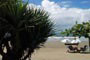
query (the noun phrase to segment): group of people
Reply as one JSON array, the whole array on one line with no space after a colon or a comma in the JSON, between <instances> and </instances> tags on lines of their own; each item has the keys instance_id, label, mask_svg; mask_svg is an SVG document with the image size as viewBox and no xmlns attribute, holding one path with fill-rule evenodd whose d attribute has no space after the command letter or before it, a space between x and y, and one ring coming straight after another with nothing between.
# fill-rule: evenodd
<instances>
[{"instance_id":1,"label":"group of people","mask_svg":"<svg viewBox=\"0 0 90 60\"><path fill-rule=\"evenodd\" d=\"M83 47L78 48L77 44L76 46L69 45L68 48L67 52L82 52L86 51L87 47L87 45L83 45L85 46Z\"/></svg>"}]
</instances>

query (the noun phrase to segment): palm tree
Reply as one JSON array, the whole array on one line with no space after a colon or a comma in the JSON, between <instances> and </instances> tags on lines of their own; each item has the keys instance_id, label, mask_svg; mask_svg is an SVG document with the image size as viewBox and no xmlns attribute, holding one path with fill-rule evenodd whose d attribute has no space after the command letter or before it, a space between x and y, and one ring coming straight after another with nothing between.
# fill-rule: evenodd
<instances>
[{"instance_id":1,"label":"palm tree","mask_svg":"<svg viewBox=\"0 0 90 60\"><path fill-rule=\"evenodd\" d=\"M31 55L34 51L36 49L40 48L42 46L49 36L53 35L53 28L52 30L53 25L49 18L49 17L48 13L43 10L39 9L31 8L27 9L27 7L28 3L23 3L22 0L1 0L0 3L0 53L2 56L2 60L27 60L25 59L30 58L31 60ZM4 52L4 48L6 48L6 52Z\"/></svg>"}]
</instances>

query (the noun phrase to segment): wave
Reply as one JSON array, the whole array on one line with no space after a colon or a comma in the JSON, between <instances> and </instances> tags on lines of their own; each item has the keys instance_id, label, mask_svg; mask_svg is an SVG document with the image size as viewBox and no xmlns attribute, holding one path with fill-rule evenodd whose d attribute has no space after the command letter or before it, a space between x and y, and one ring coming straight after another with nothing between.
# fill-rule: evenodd
<instances>
[{"instance_id":1,"label":"wave","mask_svg":"<svg viewBox=\"0 0 90 60\"><path fill-rule=\"evenodd\" d=\"M50 36L52 37L48 37L47 41L60 41L64 39L67 39L72 40L74 40L72 39L76 37L62 37L54 36ZM79 38L81 41L88 41L88 39L83 37Z\"/></svg>"}]
</instances>

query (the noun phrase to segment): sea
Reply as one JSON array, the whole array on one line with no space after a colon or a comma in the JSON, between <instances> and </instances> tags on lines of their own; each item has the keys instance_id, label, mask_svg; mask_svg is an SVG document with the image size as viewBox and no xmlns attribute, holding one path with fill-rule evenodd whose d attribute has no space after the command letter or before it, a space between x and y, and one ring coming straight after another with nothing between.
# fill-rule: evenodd
<instances>
[{"instance_id":1,"label":"sea","mask_svg":"<svg viewBox=\"0 0 90 60\"><path fill-rule=\"evenodd\" d=\"M73 37L69 37L63 36L65 37L57 36L51 36L49 37L48 37L47 41L60 41L64 39L74 40L73 39L75 38ZM84 42L88 41L88 38L82 37L78 39L82 42Z\"/></svg>"}]
</instances>

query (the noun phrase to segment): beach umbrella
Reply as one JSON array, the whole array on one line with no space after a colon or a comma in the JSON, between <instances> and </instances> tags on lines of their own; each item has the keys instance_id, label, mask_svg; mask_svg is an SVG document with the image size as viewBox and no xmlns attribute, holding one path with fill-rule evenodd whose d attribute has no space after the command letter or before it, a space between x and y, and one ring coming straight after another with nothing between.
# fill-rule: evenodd
<instances>
[{"instance_id":1,"label":"beach umbrella","mask_svg":"<svg viewBox=\"0 0 90 60\"><path fill-rule=\"evenodd\" d=\"M72 40L71 43L80 43L82 41L79 39L75 39L77 40Z\"/></svg>"},{"instance_id":2,"label":"beach umbrella","mask_svg":"<svg viewBox=\"0 0 90 60\"><path fill-rule=\"evenodd\" d=\"M72 42L68 39L65 39L60 41L63 43L68 43Z\"/></svg>"}]
</instances>

